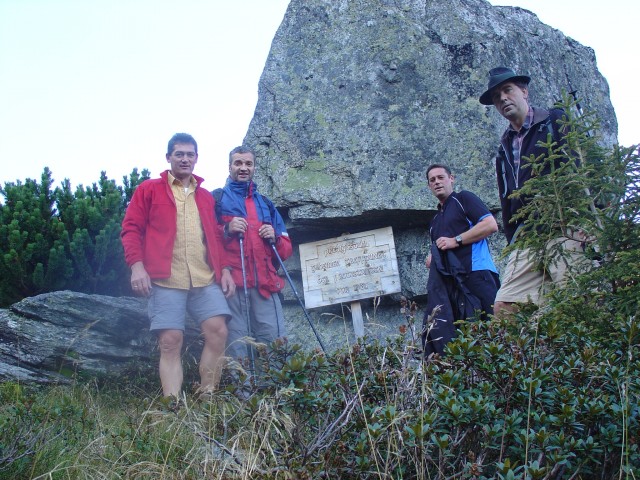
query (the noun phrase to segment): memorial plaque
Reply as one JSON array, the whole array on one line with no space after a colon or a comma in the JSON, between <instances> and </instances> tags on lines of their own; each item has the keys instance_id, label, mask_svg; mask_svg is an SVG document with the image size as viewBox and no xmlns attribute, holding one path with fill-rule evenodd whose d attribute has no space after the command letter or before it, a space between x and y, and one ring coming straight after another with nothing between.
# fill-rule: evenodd
<instances>
[{"instance_id":1,"label":"memorial plaque","mask_svg":"<svg viewBox=\"0 0 640 480\"><path fill-rule=\"evenodd\" d=\"M308 309L333 304L353 302L362 299L400 292L401 288L392 229L391 227L378 229L299 245L305 304Z\"/></svg>"}]
</instances>

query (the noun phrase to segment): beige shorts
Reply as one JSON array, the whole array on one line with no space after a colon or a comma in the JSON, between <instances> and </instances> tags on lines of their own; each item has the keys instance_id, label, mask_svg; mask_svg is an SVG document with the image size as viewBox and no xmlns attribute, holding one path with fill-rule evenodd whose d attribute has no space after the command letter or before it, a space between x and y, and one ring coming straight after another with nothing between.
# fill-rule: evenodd
<instances>
[{"instance_id":1,"label":"beige shorts","mask_svg":"<svg viewBox=\"0 0 640 480\"><path fill-rule=\"evenodd\" d=\"M546 250L562 248L562 254L556 256L556 260L552 262L544 269L539 258L532 258L529 249L520 249L512 251L508 256L507 264L501 277L501 286L496 295L495 302L520 303L532 303L539 305L543 302L543 298L553 287L562 287L577 274L585 271L588 261L584 254L582 242L563 237L550 241Z\"/></svg>"}]
</instances>

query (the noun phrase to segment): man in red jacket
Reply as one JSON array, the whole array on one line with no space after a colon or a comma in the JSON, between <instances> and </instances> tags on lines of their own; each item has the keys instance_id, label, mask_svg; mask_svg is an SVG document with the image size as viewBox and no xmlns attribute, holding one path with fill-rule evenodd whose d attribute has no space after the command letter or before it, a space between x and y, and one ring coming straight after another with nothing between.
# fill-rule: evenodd
<instances>
[{"instance_id":1,"label":"man in red jacket","mask_svg":"<svg viewBox=\"0 0 640 480\"><path fill-rule=\"evenodd\" d=\"M235 285L228 269L221 262L221 235L215 219L214 200L209 192L200 186L203 180L192 173L198 158L197 143L193 137L184 133L177 133L169 140L166 158L171 168L161 174L160 178L145 181L137 187L123 220L121 236L127 264L131 267L131 285L135 294L149 297L148 310L151 324L150 330L157 333L160 354L159 371L163 392L166 397L179 397L183 380L181 357L186 312L199 323L205 341L199 367L201 379L200 390L206 392L215 390L219 382L227 333L227 323L231 315L225 298L234 295Z\"/></svg>"},{"instance_id":2,"label":"man in red jacket","mask_svg":"<svg viewBox=\"0 0 640 480\"><path fill-rule=\"evenodd\" d=\"M242 338L250 336L262 343L268 343L286 335L283 312L278 292L286 285L283 278L278 275L279 262L272 248L273 244L282 260L292 256L292 246L283 219L271 201L259 193L253 178L256 169L255 154L251 149L241 146L233 149L229 155L229 177L224 188L212 192L218 199L217 212L224 227L224 242L228 261L233 268L232 275L236 284L241 287L246 280L247 292L229 299L229 306L232 312L232 319L229 323L229 336L227 342L227 355L240 360L248 357L247 347ZM245 278L243 278L240 244L242 238L243 245Z\"/></svg>"}]
</instances>

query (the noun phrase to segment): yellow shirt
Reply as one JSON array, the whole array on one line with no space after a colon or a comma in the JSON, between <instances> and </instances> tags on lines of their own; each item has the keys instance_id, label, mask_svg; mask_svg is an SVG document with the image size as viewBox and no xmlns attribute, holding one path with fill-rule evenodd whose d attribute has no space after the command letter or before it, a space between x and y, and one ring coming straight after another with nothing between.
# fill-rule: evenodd
<instances>
[{"instance_id":1,"label":"yellow shirt","mask_svg":"<svg viewBox=\"0 0 640 480\"><path fill-rule=\"evenodd\" d=\"M214 280L214 273L208 264L207 259L206 241L195 199L195 191L197 184L192 176L189 185L186 189L169 171L168 180L176 203L177 215L177 228L172 257L171 270L171 276L167 279L157 279L153 282L166 288L187 289L194 287L203 287L211 284Z\"/></svg>"}]
</instances>

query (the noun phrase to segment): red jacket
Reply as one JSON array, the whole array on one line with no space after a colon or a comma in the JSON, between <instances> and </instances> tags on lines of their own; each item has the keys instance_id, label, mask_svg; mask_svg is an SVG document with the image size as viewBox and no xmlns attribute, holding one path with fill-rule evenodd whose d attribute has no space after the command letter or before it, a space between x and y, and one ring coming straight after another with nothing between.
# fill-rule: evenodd
<instances>
[{"instance_id":1,"label":"red jacket","mask_svg":"<svg viewBox=\"0 0 640 480\"><path fill-rule=\"evenodd\" d=\"M130 266L141 260L147 272L152 279L162 279L171 277L171 263L176 233L177 214L175 201L167 179L168 171L164 171L159 179L146 180L138 186L127 209L122 225L121 238L124 249L126 263ZM217 282L220 282L221 266L220 252L222 251L222 240L214 212L215 201L210 192L200 187L203 179L194 175L197 185L195 192L195 199L206 239L208 263L215 273Z\"/></svg>"},{"instance_id":2,"label":"red jacket","mask_svg":"<svg viewBox=\"0 0 640 480\"><path fill-rule=\"evenodd\" d=\"M265 223L272 224L276 232L276 249L282 260L289 258L293 252L292 245L280 214L270 201L258 193L254 183L234 182L228 181L220 198L221 222L228 223L235 216L240 216L245 218L249 225L243 241L247 288L257 288L261 295L267 299L271 293L277 293L283 289L286 282L278 273L280 265L270 244L259 236L258 229ZM226 252L225 262L232 267L232 278L238 287L243 287L242 266L239 240L237 235L225 236L224 245ZM225 225L220 225L221 231Z\"/></svg>"}]
</instances>

